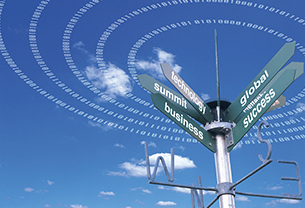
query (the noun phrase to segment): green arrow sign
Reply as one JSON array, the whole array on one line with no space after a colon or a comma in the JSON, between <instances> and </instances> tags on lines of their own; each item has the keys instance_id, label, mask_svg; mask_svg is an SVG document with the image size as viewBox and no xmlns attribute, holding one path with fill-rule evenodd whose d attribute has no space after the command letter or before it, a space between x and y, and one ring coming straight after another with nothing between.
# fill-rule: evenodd
<instances>
[{"instance_id":1,"label":"green arrow sign","mask_svg":"<svg viewBox=\"0 0 305 208\"><path fill-rule=\"evenodd\" d=\"M252 105L248 105L245 110L245 114L242 118L236 125L233 129L234 145L228 148L228 151L232 150L232 149L260 118L271 106L277 99L288 87L295 80L304 73L303 63L300 63L299 68L293 69L286 68L279 72L272 80L261 92L256 98L256 102Z\"/></svg>"},{"instance_id":2,"label":"green arrow sign","mask_svg":"<svg viewBox=\"0 0 305 208\"><path fill-rule=\"evenodd\" d=\"M295 49L295 42L289 42L291 43L286 43L270 61L262 70L252 81L245 89L229 106L226 111L226 120L232 122L239 122L236 119L239 115L247 106L262 90L272 79L291 57L294 53Z\"/></svg>"},{"instance_id":3,"label":"green arrow sign","mask_svg":"<svg viewBox=\"0 0 305 208\"><path fill-rule=\"evenodd\" d=\"M205 146L210 150L215 153L216 152L216 148L215 141L210 133L205 130L198 124L177 108L176 106L159 94L151 94L151 97L156 108L158 109L164 114L177 124L197 140Z\"/></svg>"},{"instance_id":4,"label":"green arrow sign","mask_svg":"<svg viewBox=\"0 0 305 208\"><path fill-rule=\"evenodd\" d=\"M206 124L208 121L201 116L200 115L188 101L180 94L164 85L146 74L141 74L143 75L138 75L138 78L142 86L143 87L149 91L154 94L158 93L165 97L179 109L186 113L198 121L203 124Z\"/></svg>"},{"instance_id":5,"label":"green arrow sign","mask_svg":"<svg viewBox=\"0 0 305 208\"><path fill-rule=\"evenodd\" d=\"M165 63L164 63L160 65L165 76L173 85L190 103L204 119L210 122L214 120L214 116L211 112L211 110L207 104L187 85L175 71L171 68L169 64Z\"/></svg>"}]
</instances>

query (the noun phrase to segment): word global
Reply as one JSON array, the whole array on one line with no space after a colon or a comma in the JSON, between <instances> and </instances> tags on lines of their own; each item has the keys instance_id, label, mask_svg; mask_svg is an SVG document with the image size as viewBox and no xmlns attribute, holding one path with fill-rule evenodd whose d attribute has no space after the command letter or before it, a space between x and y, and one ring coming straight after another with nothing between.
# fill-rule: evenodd
<instances>
[{"instance_id":1,"label":"word global","mask_svg":"<svg viewBox=\"0 0 305 208\"><path fill-rule=\"evenodd\" d=\"M247 102L250 96L253 95L256 90L260 87L262 83L264 83L269 76L268 72L266 71L268 70L265 70L263 75L261 75L260 79L256 81L254 81L253 85L250 89L246 90L244 95L241 97L240 102L240 103L242 107L246 104L247 104Z\"/></svg>"}]
</instances>

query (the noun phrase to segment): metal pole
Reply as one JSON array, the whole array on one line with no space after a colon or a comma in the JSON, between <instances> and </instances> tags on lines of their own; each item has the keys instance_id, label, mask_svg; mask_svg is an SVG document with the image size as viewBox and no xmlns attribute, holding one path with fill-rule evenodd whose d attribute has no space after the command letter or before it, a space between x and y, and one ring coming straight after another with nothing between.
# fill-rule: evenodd
<instances>
[{"instance_id":1,"label":"metal pole","mask_svg":"<svg viewBox=\"0 0 305 208\"><path fill-rule=\"evenodd\" d=\"M231 171L229 154L227 151L227 147L225 137L222 133L219 133L215 135L216 143L216 151L215 155L214 153L217 178L217 185L221 184L232 183L232 178ZM219 207L222 208L235 208L235 204L234 197L232 194L227 194L225 193L219 196Z\"/></svg>"},{"instance_id":2,"label":"metal pole","mask_svg":"<svg viewBox=\"0 0 305 208\"><path fill-rule=\"evenodd\" d=\"M215 49L216 65L216 73L217 89L217 105L216 109L217 115L217 121L220 122L220 91L219 70L218 52L218 47L217 32L215 28L214 32L215 38Z\"/></svg>"}]
</instances>

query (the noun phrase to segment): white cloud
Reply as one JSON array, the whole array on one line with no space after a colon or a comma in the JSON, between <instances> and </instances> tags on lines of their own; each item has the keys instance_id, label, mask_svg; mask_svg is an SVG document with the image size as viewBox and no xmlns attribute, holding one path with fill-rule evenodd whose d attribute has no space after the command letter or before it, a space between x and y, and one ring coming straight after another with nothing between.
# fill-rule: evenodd
<instances>
[{"instance_id":1,"label":"white cloud","mask_svg":"<svg viewBox=\"0 0 305 208\"><path fill-rule=\"evenodd\" d=\"M48 180L47 181L48 185L53 185L55 182Z\"/></svg>"},{"instance_id":2,"label":"white cloud","mask_svg":"<svg viewBox=\"0 0 305 208\"><path fill-rule=\"evenodd\" d=\"M157 54L157 60L153 59L149 61L141 60L137 60L135 65L138 70L142 69L142 70L146 71L152 76L159 79L165 79L165 78L161 69L160 64L161 63L167 63L172 66L173 69L178 73L181 71L182 67L176 64L175 63L174 58L175 56L174 55L163 50L159 48L154 48L153 52L156 54Z\"/></svg>"},{"instance_id":3,"label":"white cloud","mask_svg":"<svg viewBox=\"0 0 305 208\"><path fill-rule=\"evenodd\" d=\"M152 192L150 190L146 189L142 189L143 192L148 194L152 194Z\"/></svg>"},{"instance_id":4,"label":"white cloud","mask_svg":"<svg viewBox=\"0 0 305 208\"><path fill-rule=\"evenodd\" d=\"M89 51L85 49L85 45L81 40L73 45L73 47L82 52L86 56L86 61L88 62L88 66L86 66L84 72L91 83L97 88L104 91L108 95L113 98L120 96L124 97L128 93L132 91L131 78L126 74L124 70L115 65L111 63L105 64L105 69L98 69L97 64L96 57L89 52Z\"/></svg>"},{"instance_id":5,"label":"white cloud","mask_svg":"<svg viewBox=\"0 0 305 208\"><path fill-rule=\"evenodd\" d=\"M193 161L186 157L178 156L180 155L175 155L174 158L174 165L175 169L181 169L192 168L196 168L196 166ZM150 164L154 166L156 162L158 157L161 156L163 157L168 168L170 169L171 161L171 154L169 153L157 153L155 154L154 154L149 157L150 163ZM143 161L142 163L144 163Z\"/></svg>"},{"instance_id":6,"label":"white cloud","mask_svg":"<svg viewBox=\"0 0 305 208\"><path fill-rule=\"evenodd\" d=\"M96 67L92 65L86 67L85 72L86 75L89 81L97 88L101 90L104 90L110 97L115 98L118 96L122 96L123 97L128 93L132 91L131 80L129 76L121 69L115 65L110 63L105 67L108 69L103 70L99 69Z\"/></svg>"},{"instance_id":7,"label":"white cloud","mask_svg":"<svg viewBox=\"0 0 305 208\"><path fill-rule=\"evenodd\" d=\"M121 144L115 143L117 144L114 144L115 147L124 148L125 148L125 146Z\"/></svg>"},{"instance_id":8,"label":"white cloud","mask_svg":"<svg viewBox=\"0 0 305 208\"><path fill-rule=\"evenodd\" d=\"M44 207L51 207L51 205L49 204L45 204Z\"/></svg>"},{"instance_id":9,"label":"white cloud","mask_svg":"<svg viewBox=\"0 0 305 208\"><path fill-rule=\"evenodd\" d=\"M276 200L273 200L265 204L267 206L272 207L276 207L278 203L289 204L297 204L301 202L300 200L286 199L280 199Z\"/></svg>"},{"instance_id":10,"label":"white cloud","mask_svg":"<svg viewBox=\"0 0 305 208\"><path fill-rule=\"evenodd\" d=\"M158 186L158 189L162 190L166 190L173 191L186 194L191 194L191 189L187 188L174 187L170 187ZM215 194L214 192L210 191L206 191L202 190L203 195L210 194ZM198 189L197 191L199 191Z\"/></svg>"},{"instance_id":11,"label":"white cloud","mask_svg":"<svg viewBox=\"0 0 305 208\"><path fill-rule=\"evenodd\" d=\"M82 41L80 41L78 42L74 44L73 43L73 47L78 49L79 50L84 50L85 45L84 44ZM86 50L86 52L87 52L87 51Z\"/></svg>"},{"instance_id":12,"label":"white cloud","mask_svg":"<svg viewBox=\"0 0 305 208\"><path fill-rule=\"evenodd\" d=\"M238 201L250 202L250 199L249 201L248 197L238 195L238 196L235 197L235 200Z\"/></svg>"},{"instance_id":13,"label":"white cloud","mask_svg":"<svg viewBox=\"0 0 305 208\"><path fill-rule=\"evenodd\" d=\"M123 164L119 165L120 168L125 170L127 175L125 176L141 177L145 177L147 176L146 167L146 166L134 164L135 163L125 162Z\"/></svg>"},{"instance_id":14,"label":"white cloud","mask_svg":"<svg viewBox=\"0 0 305 208\"><path fill-rule=\"evenodd\" d=\"M163 206L173 206L178 205L174 202L170 201L160 201L156 203L156 205Z\"/></svg>"},{"instance_id":15,"label":"white cloud","mask_svg":"<svg viewBox=\"0 0 305 208\"><path fill-rule=\"evenodd\" d=\"M108 174L107 175L113 176L117 176L128 177L127 173L126 172L122 172L108 171Z\"/></svg>"},{"instance_id":16,"label":"white cloud","mask_svg":"<svg viewBox=\"0 0 305 208\"><path fill-rule=\"evenodd\" d=\"M173 187L170 189L176 192L188 194L192 193L191 192L191 190L187 188Z\"/></svg>"},{"instance_id":17,"label":"white cloud","mask_svg":"<svg viewBox=\"0 0 305 208\"><path fill-rule=\"evenodd\" d=\"M131 191L141 190L143 192L148 194L152 194L152 192L151 191L147 189L143 189L142 187L138 187L136 188L132 188Z\"/></svg>"},{"instance_id":18,"label":"white cloud","mask_svg":"<svg viewBox=\"0 0 305 208\"><path fill-rule=\"evenodd\" d=\"M29 192L29 193L34 191L35 189L28 187L24 189L25 192Z\"/></svg>"},{"instance_id":19,"label":"white cloud","mask_svg":"<svg viewBox=\"0 0 305 208\"><path fill-rule=\"evenodd\" d=\"M70 205L71 208L89 208L86 206L84 206L76 204L77 205Z\"/></svg>"},{"instance_id":20,"label":"white cloud","mask_svg":"<svg viewBox=\"0 0 305 208\"><path fill-rule=\"evenodd\" d=\"M175 148L180 149L183 151L185 150L185 147L184 147L181 145Z\"/></svg>"},{"instance_id":21,"label":"white cloud","mask_svg":"<svg viewBox=\"0 0 305 208\"><path fill-rule=\"evenodd\" d=\"M149 142L148 147L150 146L155 147L157 147L157 145L153 142ZM145 141L143 141L142 140L141 145L143 145L147 142Z\"/></svg>"},{"instance_id":22,"label":"white cloud","mask_svg":"<svg viewBox=\"0 0 305 208\"><path fill-rule=\"evenodd\" d=\"M280 186L272 186L274 187L269 187L266 189L271 190L278 190L284 188Z\"/></svg>"},{"instance_id":23,"label":"white cloud","mask_svg":"<svg viewBox=\"0 0 305 208\"><path fill-rule=\"evenodd\" d=\"M280 203L291 204L296 204L300 203L300 200L286 199L279 199L281 200L276 200L279 201Z\"/></svg>"},{"instance_id":24,"label":"white cloud","mask_svg":"<svg viewBox=\"0 0 305 208\"><path fill-rule=\"evenodd\" d=\"M125 162L119 165L120 170L121 169L125 171L114 172L112 171L108 172L108 175L114 176L135 177L147 177L147 174L146 161L142 160L139 162L135 162L133 163L129 162ZM177 155L174 156L175 165L175 169L180 169L195 168L196 166L193 161L188 158ZM149 158L151 167L150 168L151 173L152 173L156 162L156 160L160 155L164 158L166 165L170 172L171 164L171 155L168 153L157 153L152 155ZM163 167L160 162L159 165L158 172L159 174L162 170L163 172Z\"/></svg>"},{"instance_id":25,"label":"white cloud","mask_svg":"<svg viewBox=\"0 0 305 208\"><path fill-rule=\"evenodd\" d=\"M99 195L108 196L114 196L115 194L115 193L111 191L110 192L106 192L103 191L99 192Z\"/></svg>"}]
</instances>

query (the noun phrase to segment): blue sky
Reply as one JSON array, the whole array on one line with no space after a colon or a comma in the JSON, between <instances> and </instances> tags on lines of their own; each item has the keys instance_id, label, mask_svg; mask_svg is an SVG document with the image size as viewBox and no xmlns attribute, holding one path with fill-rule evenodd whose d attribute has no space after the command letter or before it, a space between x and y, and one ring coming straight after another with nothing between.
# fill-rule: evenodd
<instances>
[{"instance_id":1,"label":"blue sky","mask_svg":"<svg viewBox=\"0 0 305 208\"><path fill-rule=\"evenodd\" d=\"M175 149L175 183L189 185L193 183L198 184L198 176L202 177L203 186L216 187L216 179L213 153L195 140L153 107L150 95L139 85L136 75L147 74L170 88L175 89L161 72L160 63L169 63L188 85L204 100L216 97L214 29L217 29L218 37L220 80L220 96L233 101L286 42L296 41L295 55L287 62L305 62L304 36L305 32L304 0L287 1L283 0L255 1L221 0L172 0L160 1L112 0L44 1L0 0L1 23L0 28L1 73L0 80L0 207L7 208L42 207L67 207L75 208L118 207L129 208L152 207L191 207L190 191L163 186L150 185L146 176L144 142L148 142L148 148L152 164L160 154L169 163L170 148ZM293 165L278 164L277 160L295 160L299 163L302 179L305 171L304 154L305 102L304 74L283 93L287 100L286 106L268 113L262 117L272 125L263 129L263 138L271 141L273 149L272 155L273 163L237 187L237 191L272 194L298 193L297 181L280 181L281 176L297 177ZM267 155L267 145L257 143L256 132L257 123L230 153L233 181L238 180L261 164L257 154ZM304 207L303 201L248 197L236 195L236 207ZM204 193L205 206L214 198L215 194ZM168 181L161 171L156 177L157 181ZM219 207L217 202L213 207Z\"/></svg>"}]
</instances>

